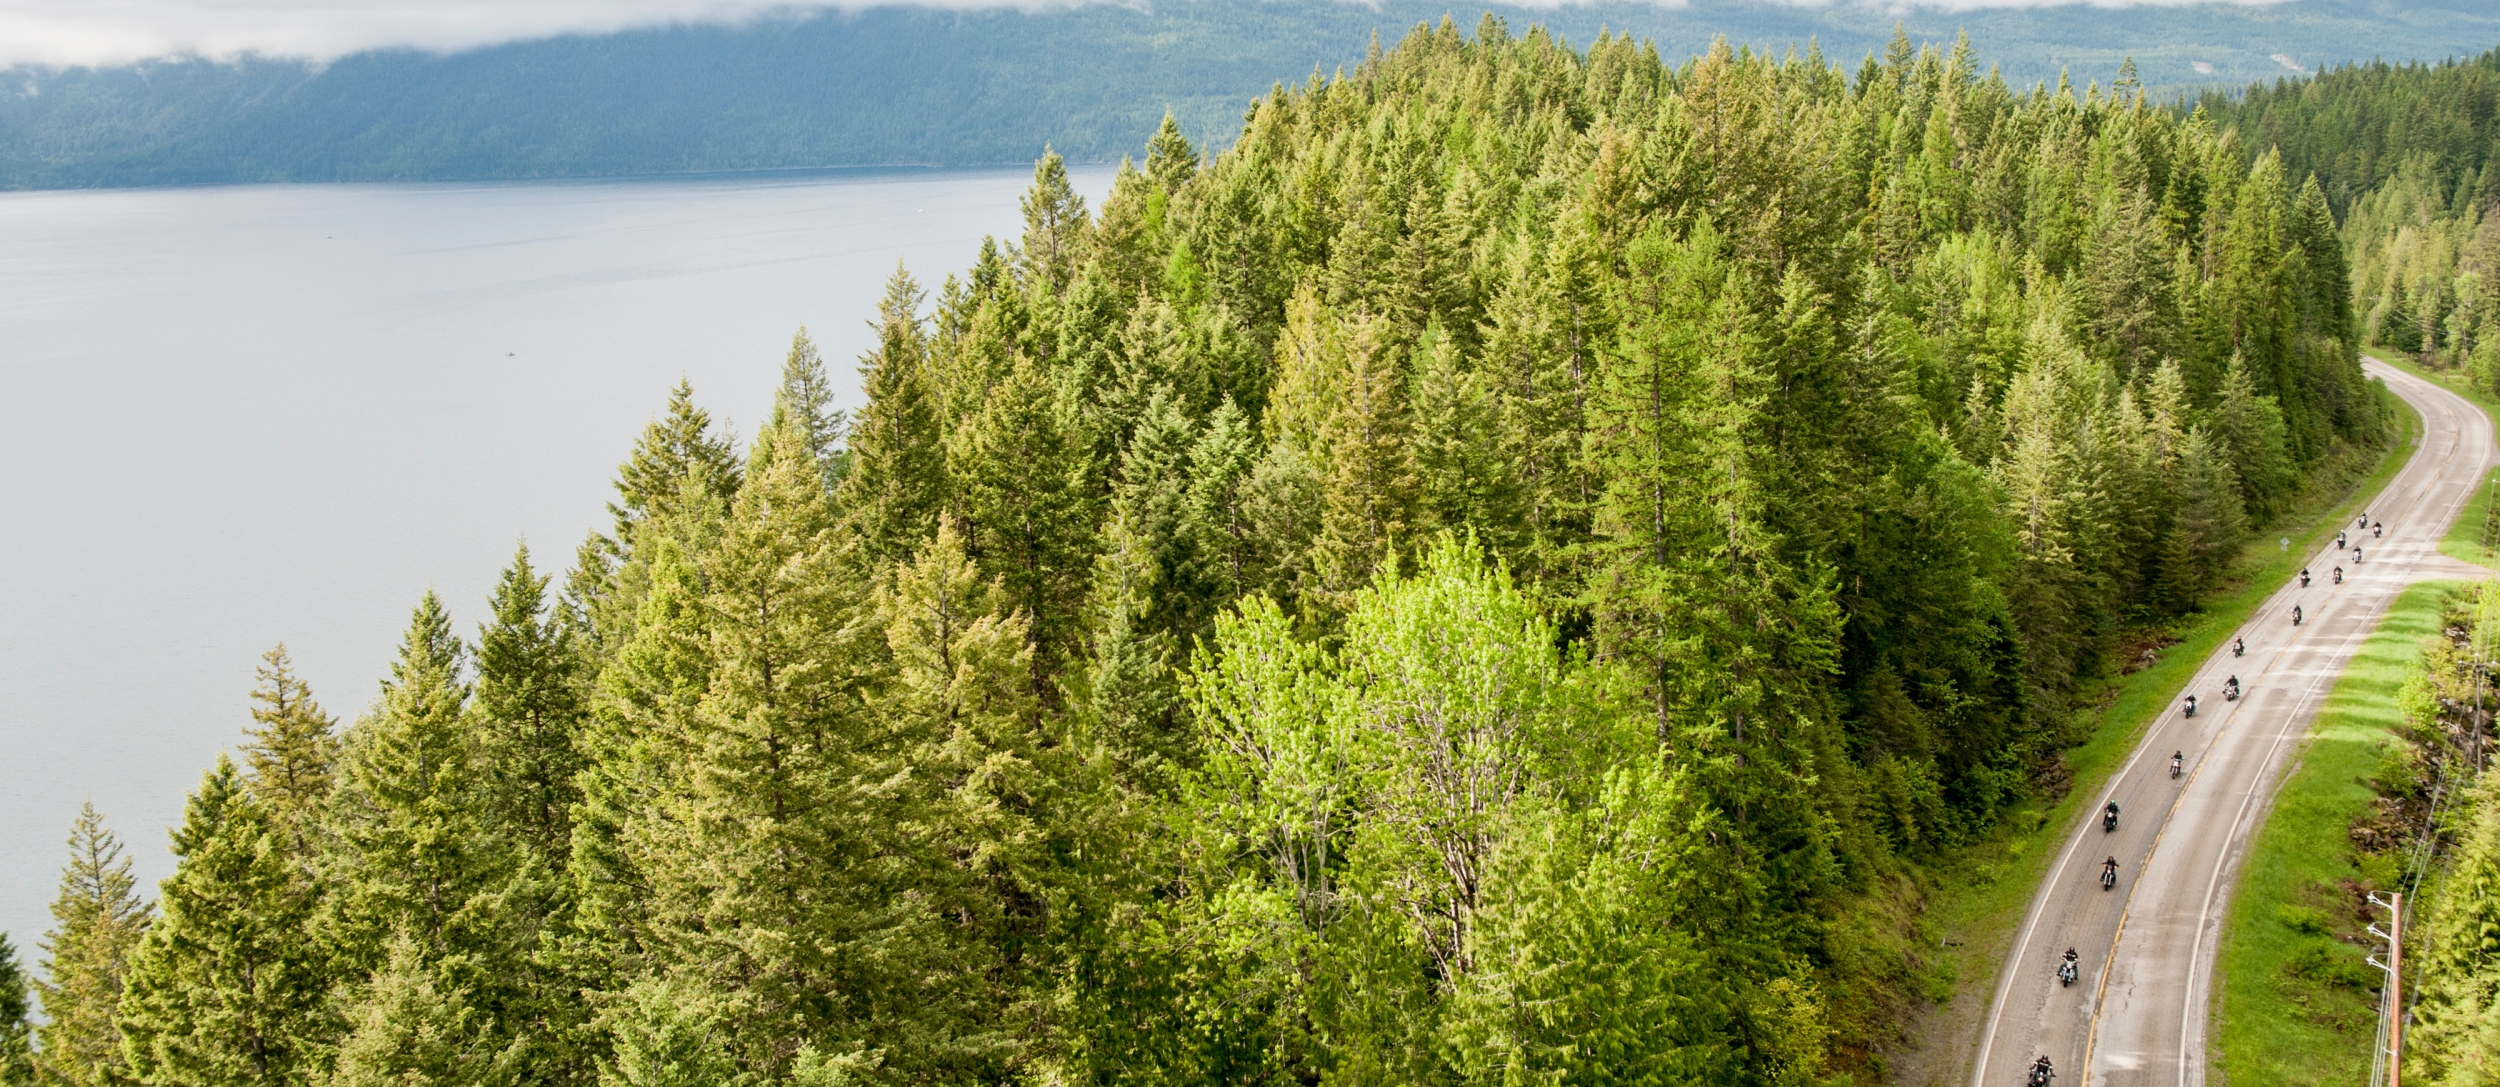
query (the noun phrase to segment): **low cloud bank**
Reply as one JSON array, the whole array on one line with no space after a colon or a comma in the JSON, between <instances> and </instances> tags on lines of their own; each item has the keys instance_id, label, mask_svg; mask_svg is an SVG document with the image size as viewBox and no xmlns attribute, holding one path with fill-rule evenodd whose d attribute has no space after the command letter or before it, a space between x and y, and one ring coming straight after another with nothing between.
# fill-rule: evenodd
<instances>
[{"instance_id":1,"label":"low cloud bank","mask_svg":"<svg viewBox=\"0 0 2500 1087\"><path fill-rule=\"evenodd\" d=\"M225 60L249 54L323 61L365 50L403 47L440 53L566 34L596 34L671 24L729 24L875 6L855 0L0 0L0 66L112 66L184 54ZM1790 0L1802 6L1852 4L1900 14L2075 5L2079 0ZM1116 0L915 0L916 6L950 9L1012 8L1040 10ZM2092 7L2223 5L2260 7L2276 0L2080 0ZM1557 7L1583 0L1514 0L1510 6ZM1147 6L1149 0L1123 0L1130 6Z\"/></svg>"}]
</instances>

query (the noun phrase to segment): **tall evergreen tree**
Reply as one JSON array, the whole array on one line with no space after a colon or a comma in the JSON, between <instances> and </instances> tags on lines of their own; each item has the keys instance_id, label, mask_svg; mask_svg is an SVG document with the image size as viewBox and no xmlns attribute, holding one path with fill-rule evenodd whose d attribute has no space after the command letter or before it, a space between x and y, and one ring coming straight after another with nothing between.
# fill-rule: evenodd
<instances>
[{"instance_id":1,"label":"tall evergreen tree","mask_svg":"<svg viewBox=\"0 0 2500 1087\"><path fill-rule=\"evenodd\" d=\"M0 1087L33 1087L36 1082L32 1045L33 1029L30 1021L32 982L5 933L0 933Z\"/></svg>"},{"instance_id":2,"label":"tall evergreen tree","mask_svg":"<svg viewBox=\"0 0 2500 1087\"><path fill-rule=\"evenodd\" d=\"M125 1051L134 1079L147 1084L311 1084L319 1082L325 1028L323 1006L331 982L326 963L306 934L316 895L284 827L223 757L190 799L184 824L172 834L177 869L161 886L157 917L133 955L120 1010Z\"/></svg>"},{"instance_id":3,"label":"tall evergreen tree","mask_svg":"<svg viewBox=\"0 0 2500 1087\"><path fill-rule=\"evenodd\" d=\"M838 503L850 531L860 542L861 559L872 569L880 569L909 555L934 529L938 513L947 503L948 488L943 444L945 391L937 386L919 310L926 296L899 264L879 305L878 346L863 359L862 374L867 404L847 434L852 467L838 491Z\"/></svg>"},{"instance_id":4,"label":"tall evergreen tree","mask_svg":"<svg viewBox=\"0 0 2500 1087\"><path fill-rule=\"evenodd\" d=\"M834 392L817 349L803 326L794 336L767 425L775 428L797 427L805 434L804 445L823 472L825 486L829 491L843 475L847 460L842 449L843 436L848 426L845 413L834 405Z\"/></svg>"},{"instance_id":5,"label":"tall evergreen tree","mask_svg":"<svg viewBox=\"0 0 2500 1087\"><path fill-rule=\"evenodd\" d=\"M512 945L515 922L498 901L513 872L513 848L495 835L488 814L492 796L485 761L466 712L470 692L463 674L466 654L439 599L430 591L420 600L374 709L348 733L333 823L337 841L323 862L321 876L332 892L323 900L321 928L351 976L378 970L395 933L406 936L426 964L462 984L509 983L521 949Z\"/></svg>"},{"instance_id":6,"label":"tall evergreen tree","mask_svg":"<svg viewBox=\"0 0 2500 1087\"><path fill-rule=\"evenodd\" d=\"M334 719L314 702L308 685L294 675L286 648L280 644L264 655L256 673L259 683L250 697L257 704L251 712L256 727L246 731L251 738L244 748L250 787L300 863L309 863L312 852L311 830L323 818L333 787L338 753Z\"/></svg>"},{"instance_id":7,"label":"tall evergreen tree","mask_svg":"<svg viewBox=\"0 0 2500 1087\"><path fill-rule=\"evenodd\" d=\"M498 831L525 841L538 857L559 868L569 850L571 808L580 801L576 778L583 764L579 736L583 714L582 660L571 633L552 612L547 596L548 578L533 571L527 546L522 545L503 574L488 604L494 618L480 628L477 645L475 698L470 705L492 805L491 818Z\"/></svg>"},{"instance_id":8,"label":"tall evergreen tree","mask_svg":"<svg viewBox=\"0 0 2500 1087\"><path fill-rule=\"evenodd\" d=\"M51 908L54 924L43 941L45 979L37 984L45 1022L37 1029L36 1069L40 1082L59 1087L105 1087L132 1082L120 1032L120 1007L131 958L152 919L153 909L139 898L127 855L91 803L83 804L69 840L71 859L63 871L59 892Z\"/></svg>"}]
</instances>

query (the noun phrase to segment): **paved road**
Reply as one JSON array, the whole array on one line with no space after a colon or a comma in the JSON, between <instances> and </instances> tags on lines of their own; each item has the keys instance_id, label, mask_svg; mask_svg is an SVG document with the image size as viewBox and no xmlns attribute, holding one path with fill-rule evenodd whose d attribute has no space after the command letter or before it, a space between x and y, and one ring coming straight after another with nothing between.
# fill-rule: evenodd
<instances>
[{"instance_id":1,"label":"paved road","mask_svg":"<svg viewBox=\"0 0 2500 1087\"><path fill-rule=\"evenodd\" d=\"M2246 844L2262 821L2283 769L2338 675L2405 585L2429 578L2482 578L2491 572L2438 554L2437 543L2499 459L2489 418L2454 393L2373 361L2366 368L2420 413L2426 427L2419 449L2367 509L2370 520L2385 524L2384 539L2356 531L2364 562L2332 547L2309 560L2314 582L2304 590L2295 579L2267 600L2243 628L2246 656L2234 659L2228 642L2196 672L2187 689L2201 699L2198 716L2186 719L2174 705L2091 804L2058 854L2011 945L1973 1061L1973 1087L2019 1087L2032 1060L2046 1053L2058 1071L2057 1087L2201 1087L2207 1075L2209 1001L2219 928ZM2080 981L2061 988L2054 965L2070 945L2080 952ZM2097 885L2102 860L2116 856L2122 877L2112 891ZM2121 805L2121 827L2106 834L2098 821L2103 802ZM2223 699L2224 680L2237 675L2246 694L2236 702ZM2172 751L2184 752L2184 773L2174 780L2167 765ZM2328 575L2340 563L2347 575L2340 586ZM2300 627L2290 621L2296 604L2306 614Z\"/></svg>"}]
</instances>

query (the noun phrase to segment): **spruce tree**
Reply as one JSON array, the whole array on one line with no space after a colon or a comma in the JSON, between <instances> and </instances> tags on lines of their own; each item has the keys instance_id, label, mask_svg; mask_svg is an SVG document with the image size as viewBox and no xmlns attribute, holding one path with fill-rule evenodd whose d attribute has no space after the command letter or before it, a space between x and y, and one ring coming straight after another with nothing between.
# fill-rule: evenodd
<instances>
[{"instance_id":1,"label":"spruce tree","mask_svg":"<svg viewBox=\"0 0 2500 1087\"><path fill-rule=\"evenodd\" d=\"M1036 165L1033 184L1020 201L1025 227L1021 245L1024 273L1029 282L1054 294L1063 291L1072 280L1091 232L1084 199L1076 193L1068 178L1063 158L1048 147Z\"/></svg>"},{"instance_id":2,"label":"spruce tree","mask_svg":"<svg viewBox=\"0 0 2500 1087\"><path fill-rule=\"evenodd\" d=\"M834 392L817 349L803 326L794 336L767 425L775 428L796 427L802 431L811 459L821 467L827 490L837 485L847 463L841 447L847 424L845 413L833 405Z\"/></svg>"},{"instance_id":3,"label":"spruce tree","mask_svg":"<svg viewBox=\"0 0 2500 1087\"><path fill-rule=\"evenodd\" d=\"M184 824L173 833L176 872L161 885L157 918L134 953L121 1006L121 1030L133 1078L148 1084L317 1084L327 1033L323 1005L332 978L306 931L317 892L292 850L289 833L223 756L190 799Z\"/></svg>"},{"instance_id":4,"label":"spruce tree","mask_svg":"<svg viewBox=\"0 0 2500 1087\"><path fill-rule=\"evenodd\" d=\"M918 309L925 296L899 264L879 305L878 346L862 360L861 372L867 402L848 434L851 467L837 494L848 531L858 539L861 561L873 570L908 556L933 530L948 493L943 443L945 391L938 387Z\"/></svg>"},{"instance_id":5,"label":"spruce tree","mask_svg":"<svg viewBox=\"0 0 2500 1087\"><path fill-rule=\"evenodd\" d=\"M466 712L470 692L463 678L465 652L438 598L429 590L420 601L374 708L348 733L334 820L336 844L324 860L322 878L333 890L324 902L323 930L348 970L358 973L377 969L394 932L404 933L429 965L459 956L485 975L501 978L511 949L501 946L508 922L490 900L510 876L510 846L494 837L488 817L491 796L484 758Z\"/></svg>"},{"instance_id":6,"label":"spruce tree","mask_svg":"<svg viewBox=\"0 0 2500 1087\"><path fill-rule=\"evenodd\" d=\"M949 523L942 521L937 537L878 597L876 610L895 669L886 702L889 719L908 744L910 773L928 789L923 844L936 867L923 878L952 930L942 1000L933 993L919 1015L937 1039L922 1058L961 1075L1002 1076L1034 1059L1041 981L1052 964L1051 947L1057 793L1070 778L1059 740L1047 731L1035 699L1027 621L999 580L983 580Z\"/></svg>"},{"instance_id":7,"label":"spruce tree","mask_svg":"<svg viewBox=\"0 0 2500 1087\"><path fill-rule=\"evenodd\" d=\"M838 575L821 475L798 430L776 430L737 502L712 567L712 592L703 603L714 648L712 683L692 721L684 762L665 768L669 779L644 862L651 888L649 937L656 966L721 995L722 1027L741 1066L756 1076L780 1078L799 1049L830 1031L864 1042L874 1032L832 995L882 987L886 979L852 972L876 960L857 946L877 931L887 896L861 878L890 853L877 840L886 823L869 799L893 770L879 764L853 692L861 671L854 583Z\"/></svg>"},{"instance_id":8,"label":"spruce tree","mask_svg":"<svg viewBox=\"0 0 2500 1087\"><path fill-rule=\"evenodd\" d=\"M322 818L333 788L338 754L335 720L314 702L309 687L293 673L286 648L282 643L265 654L256 672L260 685L252 692L254 728L246 730L251 740L244 746L250 786L300 865L309 863L312 852L312 831Z\"/></svg>"},{"instance_id":9,"label":"spruce tree","mask_svg":"<svg viewBox=\"0 0 2500 1087\"><path fill-rule=\"evenodd\" d=\"M152 908L138 897L128 858L91 803L83 804L69 840L71 859L63 870L59 893L51 908L54 924L43 941L45 979L36 984L45 1021L37 1030L36 1069L41 1082L62 1087L108 1087L132 1081L119 1027L121 1002L131 958L152 919Z\"/></svg>"},{"instance_id":10,"label":"spruce tree","mask_svg":"<svg viewBox=\"0 0 2500 1087\"><path fill-rule=\"evenodd\" d=\"M1033 676L1038 684L1053 680L1071 656L1082 629L1081 612L1093 561L1099 497L1098 468L1071 403L1043 369L1020 358L1008 376L994 388L981 410L958 431L948 450L949 471L959 482L967 549L1002 579L1014 608L1023 613L1034 648Z\"/></svg>"},{"instance_id":11,"label":"spruce tree","mask_svg":"<svg viewBox=\"0 0 2500 1087\"><path fill-rule=\"evenodd\" d=\"M33 1030L30 1020L32 983L6 934L0 932L0 1087L35 1087L35 1070L32 1043Z\"/></svg>"},{"instance_id":12,"label":"spruce tree","mask_svg":"<svg viewBox=\"0 0 2500 1087\"><path fill-rule=\"evenodd\" d=\"M487 1018L458 983L445 979L429 962L419 941L402 932L388 940L381 967L353 991L347 1005L347 1031L338 1043L334 1069L325 1081L331 1087L461 1087L509 1081L515 1050L497 1048Z\"/></svg>"},{"instance_id":13,"label":"spruce tree","mask_svg":"<svg viewBox=\"0 0 2500 1087\"><path fill-rule=\"evenodd\" d=\"M647 522L697 514L705 501L724 502L738 487L741 472L732 443L714 432L710 413L695 405L690 383L682 379L670 392L664 416L647 425L615 483L620 501L609 506L616 523L614 542L628 553L637 545L636 528Z\"/></svg>"},{"instance_id":14,"label":"spruce tree","mask_svg":"<svg viewBox=\"0 0 2500 1087\"><path fill-rule=\"evenodd\" d=\"M498 582L489 604L493 619L480 627L477 644L475 697L471 705L497 832L525 842L536 855L558 869L570 847L570 813L580 796L575 779L583 764L579 733L583 711L582 659L571 632L552 611L547 598L548 578L535 572L524 544Z\"/></svg>"},{"instance_id":15,"label":"spruce tree","mask_svg":"<svg viewBox=\"0 0 2500 1087\"><path fill-rule=\"evenodd\" d=\"M661 539L649 555L650 589L640 602L633 634L600 672L582 737L585 765L577 780L582 798L572 814L571 852L567 868L574 908L563 951L569 972L596 991L620 991L645 963L653 877L647 866L655 835L668 830L662 805L694 746L695 713L710 684L714 661L702 600L701 574L670 539Z\"/></svg>"}]
</instances>

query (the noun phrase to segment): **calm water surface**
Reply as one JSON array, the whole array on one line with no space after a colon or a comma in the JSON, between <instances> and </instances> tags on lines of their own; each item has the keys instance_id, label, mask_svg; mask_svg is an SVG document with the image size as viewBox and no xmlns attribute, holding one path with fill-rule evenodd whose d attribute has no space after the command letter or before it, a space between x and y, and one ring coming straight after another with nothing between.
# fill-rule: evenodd
<instances>
[{"instance_id":1,"label":"calm water surface","mask_svg":"<svg viewBox=\"0 0 2500 1087\"><path fill-rule=\"evenodd\" d=\"M525 538L543 568L563 566L586 531L604 522L611 473L679 377L744 436L765 413L792 331L807 325L853 405L866 321L898 259L930 285L969 263L983 234L1016 235L1028 170L891 172L588 183L303 186L0 195L0 685L0 927L31 961L77 805L91 798L129 845L148 889L171 868L164 837L202 771L241 738L257 656L283 640L327 709L350 720L370 704L411 605L432 586L472 635L495 575ZM1080 169L1078 185L1098 203L1111 173Z\"/></svg>"}]
</instances>

